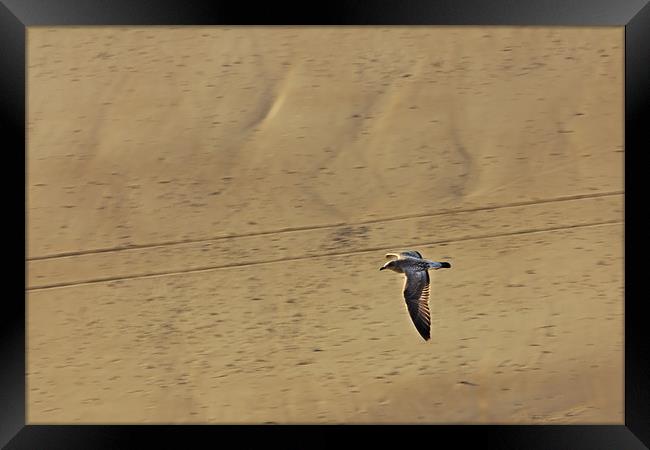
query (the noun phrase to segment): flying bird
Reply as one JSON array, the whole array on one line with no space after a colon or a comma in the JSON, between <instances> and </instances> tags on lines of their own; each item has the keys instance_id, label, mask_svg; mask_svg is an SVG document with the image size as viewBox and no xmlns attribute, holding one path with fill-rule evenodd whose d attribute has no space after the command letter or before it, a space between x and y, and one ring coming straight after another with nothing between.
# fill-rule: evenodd
<instances>
[{"instance_id":1,"label":"flying bird","mask_svg":"<svg viewBox=\"0 0 650 450\"><path fill-rule=\"evenodd\" d=\"M452 266L447 262L437 262L424 259L420 253L416 251L406 251L399 253L387 253L386 258L392 259L384 264L379 270L388 269L405 275L405 280L403 293L410 316L419 334L426 340L430 339L430 314L428 302L430 291L430 281L428 270L432 269L436 270L442 268L449 268Z\"/></svg>"}]
</instances>

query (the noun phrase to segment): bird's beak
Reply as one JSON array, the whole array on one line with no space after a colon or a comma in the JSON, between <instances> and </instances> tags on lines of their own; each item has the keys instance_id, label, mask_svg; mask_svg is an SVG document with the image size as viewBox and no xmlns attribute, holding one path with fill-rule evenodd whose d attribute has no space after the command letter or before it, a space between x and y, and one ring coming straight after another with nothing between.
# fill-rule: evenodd
<instances>
[{"instance_id":1,"label":"bird's beak","mask_svg":"<svg viewBox=\"0 0 650 450\"><path fill-rule=\"evenodd\" d=\"M379 268L380 271L385 269L385 267L383 266Z\"/></svg>"}]
</instances>

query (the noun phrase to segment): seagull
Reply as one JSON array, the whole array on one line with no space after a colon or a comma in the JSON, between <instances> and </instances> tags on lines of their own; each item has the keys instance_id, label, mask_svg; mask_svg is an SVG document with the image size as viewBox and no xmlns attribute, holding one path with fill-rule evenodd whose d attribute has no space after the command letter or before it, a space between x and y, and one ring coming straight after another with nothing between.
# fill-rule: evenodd
<instances>
[{"instance_id":1,"label":"seagull","mask_svg":"<svg viewBox=\"0 0 650 450\"><path fill-rule=\"evenodd\" d=\"M428 270L432 269L437 270L441 268L452 268L449 262L437 262L424 259L420 253L416 251L406 251L399 253L387 253L386 258L392 259L384 264L379 270L389 269L405 275L405 280L403 293L410 316L417 330L424 340L430 340L430 314L428 305L430 282Z\"/></svg>"}]
</instances>

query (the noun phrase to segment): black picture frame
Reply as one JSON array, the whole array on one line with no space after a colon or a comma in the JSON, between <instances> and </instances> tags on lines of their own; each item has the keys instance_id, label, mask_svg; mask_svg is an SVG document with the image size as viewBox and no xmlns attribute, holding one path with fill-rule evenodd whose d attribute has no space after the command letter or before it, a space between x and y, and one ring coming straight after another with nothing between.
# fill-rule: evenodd
<instances>
[{"instance_id":1,"label":"black picture frame","mask_svg":"<svg viewBox=\"0 0 650 450\"><path fill-rule=\"evenodd\" d=\"M0 319L0 445L12 449L140 448L147 445L163 448L191 447L188 443L195 439L204 440L211 447L236 439L237 447L251 448L257 440L277 439L284 447L332 446L359 432L368 432L364 439L383 441L396 431L409 438L402 445L411 445L422 440L430 444L452 442L463 449L468 443L503 449L640 449L650 445L650 340L643 310L647 295L634 295L644 263L625 264L625 425L509 425L353 426L142 426L26 425L25 382L25 323L26 265L17 270L20 261L25 261L26 235L25 191L16 187L25 184L26 119L25 114L25 45L26 27L43 25L458 25L625 26L625 259L634 261L646 242L646 219L641 208L634 208L642 199L634 185L642 179L640 159L650 140L649 128L645 122L650 103L650 5L647 0L553 0L519 1L497 0L428 0L376 1L344 0L316 2L274 2L162 0L0 0L0 57L2 61L0 97L1 123L7 143L2 154L8 161L5 179L5 217L17 234L25 237L22 244L12 234L6 233L5 250L11 271L16 268L16 274L5 278L5 291Z\"/></svg>"}]
</instances>

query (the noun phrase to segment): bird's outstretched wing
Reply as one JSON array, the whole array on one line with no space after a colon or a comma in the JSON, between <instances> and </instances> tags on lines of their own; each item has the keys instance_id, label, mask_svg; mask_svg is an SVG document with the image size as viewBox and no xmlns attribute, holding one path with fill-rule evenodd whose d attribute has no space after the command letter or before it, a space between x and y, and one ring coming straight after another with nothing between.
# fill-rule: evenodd
<instances>
[{"instance_id":1,"label":"bird's outstretched wing","mask_svg":"<svg viewBox=\"0 0 650 450\"><path fill-rule=\"evenodd\" d=\"M423 258L421 254L417 251L406 251L400 253L400 256L405 257L412 257L421 259Z\"/></svg>"},{"instance_id":2,"label":"bird's outstretched wing","mask_svg":"<svg viewBox=\"0 0 650 450\"><path fill-rule=\"evenodd\" d=\"M406 273L406 278L403 293L410 316L416 328L422 337L427 341L430 337L430 314L428 302L430 291L430 280L427 270L419 270L417 271L410 271Z\"/></svg>"},{"instance_id":3,"label":"bird's outstretched wing","mask_svg":"<svg viewBox=\"0 0 650 450\"><path fill-rule=\"evenodd\" d=\"M388 253L385 255L387 259L403 259L406 257L417 258L421 259L423 258L421 254L419 252L415 251L404 251L406 252L394 253Z\"/></svg>"}]
</instances>

